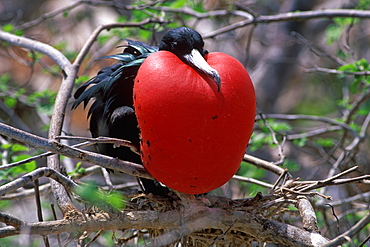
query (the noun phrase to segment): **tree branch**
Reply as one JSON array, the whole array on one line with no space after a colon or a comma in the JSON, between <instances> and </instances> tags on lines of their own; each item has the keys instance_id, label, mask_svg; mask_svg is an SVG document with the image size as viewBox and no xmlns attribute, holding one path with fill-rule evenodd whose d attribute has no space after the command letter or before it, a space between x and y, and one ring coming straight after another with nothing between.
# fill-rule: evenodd
<instances>
[{"instance_id":1,"label":"tree branch","mask_svg":"<svg viewBox=\"0 0 370 247\"><path fill-rule=\"evenodd\" d=\"M370 18L370 11L365 10L343 9L325 9L323 10L304 11L283 13L274 15L262 15L254 17L255 16L251 15L245 20L240 21L214 31L203 35L203 38L212 38L223 33L227 32L243 27L254 24L259 24L263 23L265 24L275 22L298 21L306 21L310 19L325 18L345 17L360 18Z\"/></svg>"},{"instance_id":2,"label":"tree branch","mask_svg":"<svg viewBox=\"0 0 370 247\"><path fill-rule=\"evenodd\" d=\"M15 27L15 31L16 30L22 29L21 30L36 26L40 24L46 20L54 17L58 15L62 14L75 8L83 4L95 5L95 6L99 5L108 6L114 6L114 5L113 1L107 1L83 0L79 0L61 8L46 13L34 20Z\"/></svg>"},{"instance_id":3,"label":"tree branch","mask_svg":"<svg viewBox=\"0 0 370 247\"><path fill-rule=\"evenodd\" d=\"M94 164L107 168L123 172L131 175L150 179L154 179L146 170L142 165L137 164L130 162L121 160L107 156L75 148L70 147L57 142L49 141L46 139L14 128L5 124L0 123L0 134L2 134L29 145L33 147L38 148L55 153L61 155L72 158L77 160Z\"/></svg>"},{"instance_id":4,"label":"tree branch","mask_svg":"<svg viewBox=\"0 0 370 247\"><path fill-rule=\"evenodd\" d=\"M308 115L303 115L299 114L295 115L291 114L264 114L264 118L268 119L272 119L291 120L305 120L316 121L325 122L325 123L339 126L347 130L352 134L355 136L357 135L355 131L347 124L341 122L327 117ZM258 115L255 119L259 119Z\"/></svg>"},{"instance_id":5,"label":"tree branch","mask_svg":"<svg viewBox=\"0 0 370 247\"><path fill-rule=\"evenodd\" d=\"M0 222L2 222L10 226L12 226L16 228L20 228L21 226L26 225L26 222L19 219L18 218L8 214L0 212ZM3 228L0 228L0 232L1 232Z\"/></svg>"},{"instance_id":6,"label":"tree branch","mask_svg":"<svg viewBox=\"0 0 370 247\"><path fill-rule=\"evenodd\" d=\"M258 158L247 154L245 154L243 158L243 162L244 161L251 164L257 166L255 167L261 168L274 173L278 175L281 175L286 173L286 170L283 168L276 165L272 162L269 162ZM292 177L288 172L287 174L290 179Z\"/></svg>"},{"instance_id":7,"label":"tree branch","mask_svg":"<svg viewBox=\"0 0 370 247\"><path fill-rule=\"evenodd\" d=\"M64 76L66 76L67 71L66 71L71 65L71 64L67 58L59 51L51 46L41 42L24 37L8 33L0 30L0 40L6 41L7 42L13 45L22 47L39 52L40 53L46 55L52 59L53 59L55 63L59 65L63 72Z\"/></svg>"},{"instance_id":8,"label":"tree branch","mask_svg":"<svg viewBox=\"0 0 370 247\"><path fill-rule=\"evenodd\" d=\"M0 32L0 39L8 42L14 45L34 50L46 55L52 59L61 67L63 74L63 80L57 95L53 113L50 124L49 134L49 138L52 139L56 136L60 135L62 128L65 111L67 103L72 91L74 81L77 75L78 67L72 65L66 57L60 52L51 46L48 45L41 42L18 36L1 31ZM59 184L52 180L51 182L54 195L63 214L65 214L70 210L76 210L63 187L62 188ZM48 167L53 169L56 171L60 171L59 158L55 155L48 157Z\"/></svg>"},{"instance_id":9,"label":"tree branch","mask_svg":"<svg viewBox=\"0 0 370 247\"><path fill-rule=\"evenodd\" d=\"M44 176L49 177L61 184L70 191L74 187L78 185L71 180L60 173L54 170L47 167L43 167L35 170L27 174L8 183L4 185L0 186L0 196L2 196L19 188L24 186L37 179Z\"/></svg>"},{"instance_id":10,"label":"tree branch","mask_svg":"<svg viewBox=\"0 0 370 247\"><path fill-rule=\"evenodd\" d=\"M309 200L304 196L298 196L297 199L297 207L300 213L302 220L304 229L311 232L319 232L318 229L317 219L315 213L315 212Z\"/></svg>"},{"instance_id":11,"label":"tree branch","mask_svg":"<svg viewBox=\"0 0 370 247\"><path fill-rule=\"evenodd\" d=\"M366 225L370 223L370 212L364 217L348 230L342 234L341 234L324 245L324 247L335 247L342 244L349 241L347 240L349 239L355 235L361 230L366 227Z\"/></svg>"},{"instance_id":12,"label":"tree branch","mask_svg":"<svg viewBox=\"0 0 370 247\"><path fill-rule=\"evenodd\" d=\"M230 228L231 231L239 232L250 237L254 235L257 241L279 243L291 246L320 246L328 242L327 240L317 233L311 233L297 227L271 220L269 220L257 215L240 211L232 212L228 210L217 208L210 208L203 206L195 206L189 208L189 210L183 213L176 211L158 212L160 211L132 211L119 214L96 213L73 219L68 219L46 222L26 223L19 229L12 227L5 227L0 229L0 238L20 234L23 232L30 234L40 234L42 235L55 234L66 232L74 232L76 228L82 231L115 230L131 228L140 229L155 229L159 226L170 230L157 238L155 243L159 243L171 244L179 236L191 234L204 229L226 229Z\"/></svg>"},{"instance_id":13,"label":"tree branch","mask_svg":"<svg viewBox=\"0 0 370 247\"><path fill-rule=\"evenodd\" d=\"M99 34L104 30L109 30L113 28L125 28L129 27L144 28L144 25L151 23L157 23L161 24L165 23L165 22L159 19L149 19L149 18L140 22L134 23L114 23L101 25L96 28L92 33L82 48L77 56L77 57L73 64L79 67L85 57L89 51L92 45L96 40Z\"/></svg>"}]
</instances>

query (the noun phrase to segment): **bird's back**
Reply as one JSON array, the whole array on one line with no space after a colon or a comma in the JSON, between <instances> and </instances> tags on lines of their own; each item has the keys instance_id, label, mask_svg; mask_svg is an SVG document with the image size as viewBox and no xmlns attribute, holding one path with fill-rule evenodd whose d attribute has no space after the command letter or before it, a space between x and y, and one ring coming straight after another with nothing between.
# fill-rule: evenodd
<instances>
[{"instance_id":1,"label":"bird's back","mask_svg":"<svg viewBox=\"0 0 370 247\"><path fill-rule=\"evenodd\" d=\"M120 62L103 69L94 77L81 86L74 94L76 100L72 107L73 109L83 102L85 108L91 99L95 100L90 107L88 114L90 118L90 130L93 137L105 136L106 137L112 137L131 141L138 149L140 141L138 125L133 107L133 92L134 80L138 70L144 59L152 53L158 50L158 48L149 46L142 42L127 40L128 44L122 53L104 57L118 60ZM112 144L99 144L98 149L99 153L137 163L142 163L139 156L126 147L114 148Z\"/></svg>"}]
</instances>

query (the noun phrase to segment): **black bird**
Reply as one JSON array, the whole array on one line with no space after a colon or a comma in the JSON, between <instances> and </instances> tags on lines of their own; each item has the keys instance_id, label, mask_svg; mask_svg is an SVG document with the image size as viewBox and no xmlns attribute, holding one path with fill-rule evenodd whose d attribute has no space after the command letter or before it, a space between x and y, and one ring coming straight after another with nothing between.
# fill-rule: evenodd
<instances>
[{"instance_id":1,"label":"black bird","mask_svg":"<svg viewBox=\"0 0 370 247\"><path fill-rule=\"evenodd\" d=\"M159 50L166 50L171 52L178 56L181 60L205 74L214 79L220 88L220 78L217 71L211 68L202 57L209 53L203 49L204 43L199 33L192 29L183 27L172 30L165 35L162 40L159 47L150 46L142 42L127 40L128 44L122 53L104 57L118 60L118 63L103 69L94 77L81 86L74 94L76 100L71 108L74 109L83 102L85 107L91 99L95 99L88 112L88 117L90 117L90 130L93 137L103 136L117 138L130 141L139 149L140 147L140 132L138 128L138 124L133 106L133 92L134 80L140 66L146 57ZM120 159L141 164L140 156L132 151L127 147L114 148L112 144L98 144L98 152L112 157L116 157ZM141 179L146 193L150 193L162 195L166 194L168 190L154 181L146 179Z\"/></svg>"}]
</instances>

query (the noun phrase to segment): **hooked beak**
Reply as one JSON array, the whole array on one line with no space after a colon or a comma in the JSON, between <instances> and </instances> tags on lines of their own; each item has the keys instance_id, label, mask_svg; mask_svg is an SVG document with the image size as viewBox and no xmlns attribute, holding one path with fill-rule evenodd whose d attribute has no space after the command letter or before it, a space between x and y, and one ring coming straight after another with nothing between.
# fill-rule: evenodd
<instances>
[{"instance_id":1,"label":"hooked beak","mask_svg":"<svg viewBox=\"0 0 370 247\"><path fill-rule=\"evenodd\" d=\"M213 69L206 61L201 54L197 49L193 49L190 54L187 54L183 55L187 63L215 81L217 85L218 91L219 92L220 91L221 83L221 79L219 74L217 70Z\"/></svg>"}]
</instances>

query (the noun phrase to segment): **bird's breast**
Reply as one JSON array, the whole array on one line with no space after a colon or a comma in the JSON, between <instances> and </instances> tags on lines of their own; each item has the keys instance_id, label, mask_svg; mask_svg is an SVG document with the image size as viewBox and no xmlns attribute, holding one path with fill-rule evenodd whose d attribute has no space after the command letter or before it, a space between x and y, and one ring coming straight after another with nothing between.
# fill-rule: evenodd
<instances>
[{"instance_id":1,"label":"bird's breast","mask_svg":"<svg viewBox=\"0 0 370 247\"><path fill-rule=\"evenodd\" d=\"M221 77L221 88L219 92L216 84L212 80L181 61L178 57L169 52L161 51L149 56L140 68L135 81L134 92L134 104L141 132L142 144L142 158L144 165L157 180L174 189L185 193L196 194L207 192L220 186L229 180L238 169L254 125L255 109L255 96L252 83L246 70L237 60L223 53L210 53L205 58L212 68L217 69Z\"/></svg>"}]
</instances>

